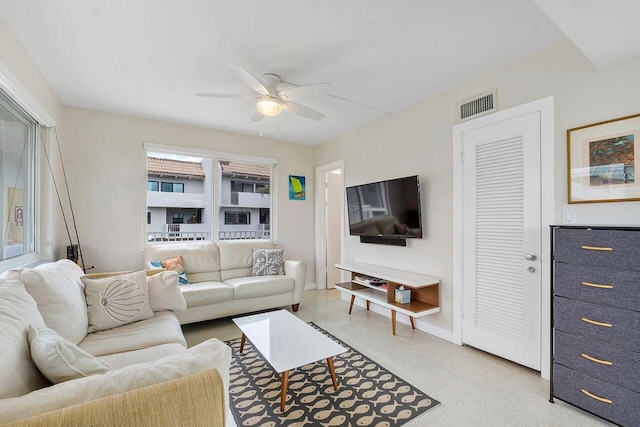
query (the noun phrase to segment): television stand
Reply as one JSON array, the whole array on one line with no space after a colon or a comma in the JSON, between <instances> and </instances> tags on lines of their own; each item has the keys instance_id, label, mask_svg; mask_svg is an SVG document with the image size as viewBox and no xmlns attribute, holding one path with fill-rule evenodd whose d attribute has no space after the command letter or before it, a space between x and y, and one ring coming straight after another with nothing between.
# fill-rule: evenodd
<instances>
[{"instance_id":1,"label":"television stand","mask_svg":"<svg viewBox=\"0 0 640 427\"><path fill-rule=\"evenodd\" d=\"M344 294L351 295L349 315L352 311L355 298L361 298L366 301L366 308L369 309L371 303L391 310L392 334L396 335L396 312L409 316L412 328L415 329L414 318L439 312L439 279L435 277L388 268L375 265L353 262L344 262L334 266L339 269L351 272L351 281L334 285ZM395 302L395 291L402 286L411 292L410 302L403 304ZM373 284L368 281L359 279L362 275L387 280L387 286L384 290L381 285Z\"/></svg>"}]
</instances>

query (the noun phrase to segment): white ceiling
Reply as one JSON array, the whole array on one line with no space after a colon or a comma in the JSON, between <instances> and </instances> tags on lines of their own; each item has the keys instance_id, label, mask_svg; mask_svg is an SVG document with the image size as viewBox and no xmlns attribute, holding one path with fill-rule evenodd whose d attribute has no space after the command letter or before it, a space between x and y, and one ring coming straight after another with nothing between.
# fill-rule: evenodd
<instances>
[{"instance_id":1,"label":"white ceiling","mask_svg":"<svg viewBox=\"0 0 640 427\"><path fill-rule=\"evenodd\" d=\"M318 144L408 107L504 65L565 37L548 16L554 17L554 3L577 7L573 0L539 1L540 8L531 0L270 0L215 1L211 0L54 0L0 0L0 12L63 102L69 105L183 123L313 145ZM317 122L285 112L277 117L251 122L255 104L250 100L194 97L194 92L253 94L226 65L240 64L256 77L273 72L286 81L300 85L330 81L336 88L336 96L352 100L371 108L327 96L300 102L327 115ZM559 11L558 16L566 18L567 12Z\"/></svg>"}]
</instances>

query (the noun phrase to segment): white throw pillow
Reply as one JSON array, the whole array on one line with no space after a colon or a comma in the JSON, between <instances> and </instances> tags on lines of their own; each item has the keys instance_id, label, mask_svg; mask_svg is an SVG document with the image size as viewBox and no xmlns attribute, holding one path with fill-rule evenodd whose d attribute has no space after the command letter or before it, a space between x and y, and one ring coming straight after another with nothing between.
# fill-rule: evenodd
<instances>
[{"instance_id":1,"label":"white throw pillow","mask_svg":"<svg viewBox=\"0 0 640 427\"><path fill-rule=\"evenodd\" d=\"M49 328L38 328L29 324L28 337L32 359L42 374L53 383L58 383L70 380L108 372L112 369L90 354L63 338L56 332Z\"/></svg>"},{"instance_id":2,"label":"white throw pillow","mask_svg":"<svg viewBox=\"0 0 640 427\"><path fill-rule=\"evenodd\" d=\"M280 275L284 275L284 266L283 249L273 249L253 248L252 251L253 257L252 276Z\"/></svg>"},{"instance_id":3,"label":"white throw pillow","mask_svg":"<svg viewBox=\"0 0 640 427\"><path fill-rule=\"evenodd\" d=\"M178 311L183 312L187 310L187 305L178 284L178 274L174 271L165 271L147 277L147 283L149 291L150 308L155 312L160 311Z\"/></svg>"},{"instance_id":4,"label":"white throw pillow","mask_svg":"<svg viewBox=\"0 0 640 427\"><path fill-rule=\"evenodd\" d=\"M153 312L150 307L148 289L145 270L98 279L91 279L85 276L82 277L82 282L85 286L85 291L88 309L89 333L114 328L126 324L153 317Z\"/></svg>"}]
</instances>

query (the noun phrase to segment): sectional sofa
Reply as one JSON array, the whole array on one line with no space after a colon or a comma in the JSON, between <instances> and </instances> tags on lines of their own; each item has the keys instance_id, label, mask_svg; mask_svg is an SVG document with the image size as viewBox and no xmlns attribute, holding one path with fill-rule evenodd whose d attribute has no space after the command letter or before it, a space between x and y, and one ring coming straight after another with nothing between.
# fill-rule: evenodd
<instances>
[{"instance_id":1,"label":"sectional sofa","mask_svg":"<svg viewBox=\"0 0 640 427\"><path fill-rule=\"evenodd\" d=\"M0 423L6 422L13 426L120 425L152 426L157 425L201 425L224 426L227 407L226 402L231 354L229 347L214 338L188 349L175 312L156 308L147 313L148 318L89 334L91 317L88 311L86 288L82 270L71 261L62 260L36 267L7 271L0 276L0 345ZM42 361L34 356L34 336L45 333L59 335L47 343L49 369L70 371L74 377L54 384L48 379L53 375L42 370ZM100 373L87 375L87 364L99 365ZM171 298L181 293L176 289L164 302L178 307ZM146 273L136 273L137 282L146 282ZM165 271L164 276L174 279L177 288L177 274ZM149 302L149 307L162 305L162 294L159 300ZM154 296L147 282L148 297ZM82 352L89 355L83 360Z\"/></svg>"}]
</instances>

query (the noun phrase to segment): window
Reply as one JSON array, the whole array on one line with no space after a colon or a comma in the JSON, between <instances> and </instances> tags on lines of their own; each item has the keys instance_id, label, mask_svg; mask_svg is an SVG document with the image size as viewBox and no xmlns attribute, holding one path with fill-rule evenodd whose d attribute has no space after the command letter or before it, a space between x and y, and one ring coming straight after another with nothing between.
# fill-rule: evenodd
<instances>
[{"instance_id":1,"label":"window","mask_svg":"<svg viewBox=\"0 0 640 427\"><path fill-rule=\"evenodd\" d=\"M153 213L151 223L146 225L147 242L158 242L194 240L261 239L276 238L273 234L276 214L272 205L272 195L276 188L270 188L276 160L258 158L254 161L244 160L233 160L233 155L218 153L197 149L164 146L159 144L145 143L144 147L147 152L147 182L157 182L159 191L146 191L146 208ZM174 197L168 193L183 192L187 190L190 198ZM180 229L179 236L174 232L176 228ZM173 216L180 212L182 216Z\"/></svg>"},{"instance_id":2,"label":"window","mask_svg":"<svg viewBox=\"0 0 640 427\"><path fill-rule=\"evenodd\" d=\"M151 212L148 211L147 214L147 223L148 225L151 224Z\"/></svg>"},{"instance_id":3,"label":"window","mask_svg":"<svg viewBox=\"0 0 640 427\"><path fill-rule=\"evenodd\" d=\"M250 212L238 211L226 211L225 214L225 224L228 225L242 225L242 224L246 225L250 224Z\"/></svg>"},{"instance_id":4,"label":"window","mask_svg":"<svg viewBox=\"0 0 640 427\"><path fill-rule=\"evenodd\" d=\"M0 260L5 260L29 254L35 254L35 155L37 136L37 126L35 122L15 106L10 100L0 93L0 186L3 190L3 197L0 197L0 213L2 217L0 228L2 239L0 243Z\"/></svg>"},{"instance_id":5,"label":"window","mask_svg":"<svg viewBox=\"0 0 640 427\"><path fill-rule=\"evenodd\" d=\"M183 224L184 222L184 214L182 213L173 213L172 219L173 217L172 223L175 224Z\"/></svg>"},{"instance_id":6,"label":"window","mask_svg":"<svg viewBox=\"0 0 640 427\"><path fill-rule=\"evenodd\" d=\"M260 224L269 224L270 222L270 209L266 208L261 208L259 214L260 218Z\"/></svg>"},{"instance_id":7,"label":"window","mask_svg":"<svg viewBox=\"0 0 640 427\"><path fill-rule=\"evenodd\" d=\"M156 181L148 181L147 186L147 191L159 191L159 183Z\"/></svg>"},{"instance_id":8,"label":"window","mask_svg":"<svg viewBox=\"0 0 640 427\"><path fill-rule=\"evenodd\" d=\"M238 192L253 193L254 191L254 185L255 184L246 182L238 181L231 181L231 191L234 192Z\"/></svg>"},{"instance_id":9,"label":"window","mask_svg":"<svg viewBox=\"0 0 640 427\"><path fill-rule=\"evenodd\" d=\"M185 184L181 183L162 182L161 185L161 191L164 192L173 192L184 193L184 185Z\"/></svg>"}]
</instances>

